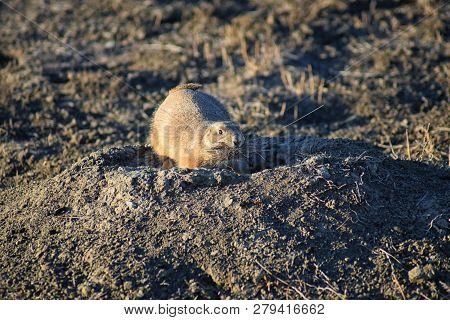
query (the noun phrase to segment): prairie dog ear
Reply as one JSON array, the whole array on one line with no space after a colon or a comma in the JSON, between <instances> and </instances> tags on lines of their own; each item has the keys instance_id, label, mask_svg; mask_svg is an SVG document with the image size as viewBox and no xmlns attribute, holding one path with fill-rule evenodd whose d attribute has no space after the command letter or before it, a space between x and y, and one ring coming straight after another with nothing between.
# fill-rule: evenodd
<instances>
[{"instance_id":1,"label":"prairie dog ear","mask_svg":"<svg viewBox=\"0 0 450 320\"><path fill-rule=\"evenodd\" d=\"M213 129L212 126L208 126L210 127L207 127L203 134L203 141L206 142L210 142Z\"/></svg>"},{"instance_id":2,"label":"prairie dog ear","mask_svg":"<svg viewBox=\"0 0 450 320\"><path fill-rule=\"evenodd\" d=\"M212 133L213 127L211 126L209 126L205 129L204 133L205 137L207 135L210 135Z\"/></svg>"}]
</instances>

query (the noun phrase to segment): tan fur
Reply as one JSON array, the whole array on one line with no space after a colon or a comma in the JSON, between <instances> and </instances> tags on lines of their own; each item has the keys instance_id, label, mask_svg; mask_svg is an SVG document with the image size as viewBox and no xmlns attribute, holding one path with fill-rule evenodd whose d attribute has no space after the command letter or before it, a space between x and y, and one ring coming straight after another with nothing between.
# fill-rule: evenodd
<instances>
[{"instance_id":1,"label":"tan fur","mask_svg":"<svg viewBox=\"0 0 450 320\"><path fill-rule=\"evenodd\" d=\"M193 83L187 83L185 84L181 84L175 87L170 90L169 89L169 94L179 90L188 89L195 91L201 88L202 86L201 84Z\"/></svg>"},{"instance_id":2,"label":"tan fur","mask_svg":"<svg viewBox=\"0 0 450 320\"><path fill-rule=\"evenodd\" d=\"M166 98L155 112L151 126L150 143L155 153L161 157L165 167L169 167L172 161L180 168L191 168L221 166L225 167L228 160L232 159L242 145L244 138L237 124L231 121L229 114L221 103L209 95L197 90L202 85L190 83L178 86L171 90ZM231 163L236 163L234 159Z\"/></svg>"}]
</instances>

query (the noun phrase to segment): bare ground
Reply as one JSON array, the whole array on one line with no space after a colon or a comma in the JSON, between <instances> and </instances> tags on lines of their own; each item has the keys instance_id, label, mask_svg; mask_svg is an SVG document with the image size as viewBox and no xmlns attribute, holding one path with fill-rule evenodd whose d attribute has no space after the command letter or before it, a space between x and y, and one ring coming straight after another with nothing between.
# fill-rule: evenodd
<instances>
[{"instance_id":1,"label":"bare ground","mask_svg":"<svg viewBox=\"0 0 450 320\"><path fill-rule=\"evenodd\" d=\"M0 270L0 298L330 298L449 299L449 130L449 7L442 1L330 1L250 1L228 2L104 1L68 2L8 1L0 6ZM152 111L172 86L187 81L204 83L206 91L218 97L247 132L267 136L288 136L269 140L283 160L262 168L254 159L252 174L240 176L226 170L161 170L150 149L143 147ZM323 103L324 107L307 118L285 127ZM10 5L40 26L11 11ZM62 45L53 35L71 46Z\"/></svg>"}]
</instances>

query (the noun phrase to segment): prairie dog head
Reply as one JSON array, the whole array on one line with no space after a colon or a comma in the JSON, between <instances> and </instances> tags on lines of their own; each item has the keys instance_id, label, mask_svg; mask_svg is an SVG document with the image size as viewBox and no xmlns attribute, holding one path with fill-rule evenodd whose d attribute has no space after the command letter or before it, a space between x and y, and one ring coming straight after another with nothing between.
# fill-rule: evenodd
<instances>
[{"instance_id":1,"label":"prairie dog head","mask_svg":"<svg viewBox=\"0 0 450 320\"><path fill-rule=\"evenodd\" d=\"M203 142L205 146L208 151L218 151L223 150L240 148L243 144L245 139L237 124L229 121L223 122L215 122L210 125L206 130L205 134L203 138Z\"/></svg>"}]
</instances>

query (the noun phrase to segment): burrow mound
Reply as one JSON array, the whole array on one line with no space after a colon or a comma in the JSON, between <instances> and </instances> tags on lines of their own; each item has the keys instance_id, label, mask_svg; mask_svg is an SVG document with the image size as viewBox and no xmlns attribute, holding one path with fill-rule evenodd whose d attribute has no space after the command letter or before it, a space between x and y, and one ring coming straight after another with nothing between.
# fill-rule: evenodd
<instances>
[{"instance_id":1,"label":"burrow mound","mask_svg":"<svg viewBox=\"0 0 450 320\"><path fill-rule=\"evenodd\" d=\"M162 170L151 149L138 145L95 152L54 178L28 186L23 186L3 192L1 199L0 232L0 298L156 298L395 298L449 298L449 267L448 200L450 196L449 171L409 161L397 161L387 158L377 149L366 144L347 140L330 140L315 138L255 138L254 143L262 145L252 163L253 174L241 175L225 170Z\"/></svg>"}]
</instances>

